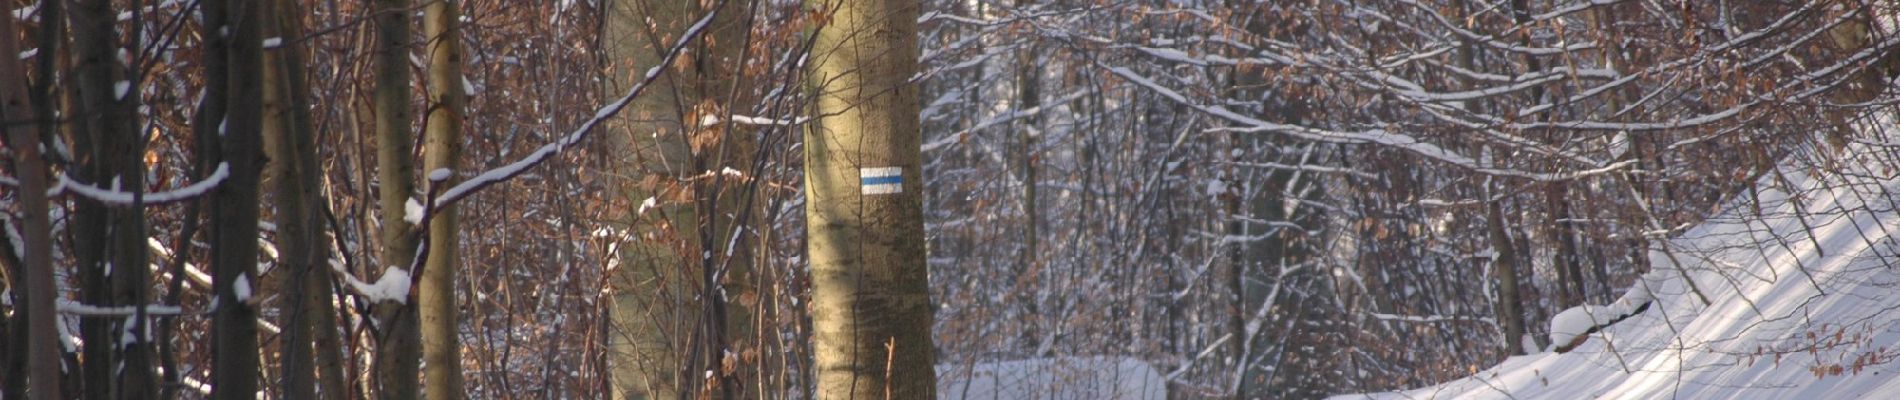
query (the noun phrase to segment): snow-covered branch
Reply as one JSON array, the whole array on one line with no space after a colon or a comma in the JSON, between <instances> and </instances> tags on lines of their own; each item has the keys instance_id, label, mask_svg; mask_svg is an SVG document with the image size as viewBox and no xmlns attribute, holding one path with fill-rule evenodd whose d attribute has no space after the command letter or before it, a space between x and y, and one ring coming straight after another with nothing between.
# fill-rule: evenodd
<instances>
[{"instance_id":1,"label":"snow-covered branch","mask_svg":"<svg viewBox=\"0 0 1900 400\"><path fill-rule=\"evenodd\" d=\"M1456 315L1427 315L1423 316L1413 315L1404 315L1380 313L1368 313L1367 315L1375 319L1385 321L1419 323L1452 322L1470 322L1495 323L1495 318L1487 317Z\"/></svg>"},{"instance_id":2,"label":"snow-covered branch","mask_svg":"<svg viewBox=\"0 0 1900 400\"><path fill-rule=\"evenodd\" d=\"M221 162L214 172L203 180L175 190L160 192L145 193L141 195L118 190L116 180L114 187L110 189L99 188L73 179L64 174L57 174L58 181L48 192L49 197L69 191L78 196L113 206L132 206L136 203L145 205L170 203L189 200L205 194L214 189L228 177L230 172L228 164Z\"/></svg>"},{"instance_id":3,"label":"snow-covered branch","mask_svg":"<svg viewBox=\"0 0 1900 400\"><path fill-rule=\"evenodd\" d=\"M559 140L542 146L527 156L506 165L481 173L446 190L433 200L429 209L440 209L449 206L486 187L511 179L544 162L566 149L578 144L600 125L631 104L632 100L644 93L664 71L665 67L671 65L691 42L701 35L720 11L720 7L715 7L687 29L665 53L661 59L644 73L643 78L630 88L626 94L614 101L598 109L593 116Z\"/></svg>"},{"instance_id":4,"label":"snow-covered branch","mask_svg":"<svg viewBox=\"0 0 1900 400\"><path fill-rule=\"evenodd\" d=\"M136 315L140 310L141 306L99 306L80 303L65 299L57 299L56 304L58 312L64 314L86 316L125 316ZM143 306L145 314L152 315L179 315L188 314L180 306L153 304Z\"/></svg>"},{"instance_id":5,"label":"snow-covered branch","mask_svg":"<svg viewBox=\"0 0 1900 400\"><path fill-rule=\"evenodd\" d=\"M1498 167L1406 134L1379 129L1356 131L1341 131L1269 122L1240 114L1221 106L1196 103L1177 91L1166 87L1125 67L1106 67L1109 72L1174 102L1240 125L1232 128L1221 128L1216 130L1246 133L1267 132L1281 134L1304 140L1329 143L1378 145L1397 149L1483 174L1524 178L1537 181L1555 181L1573 179L1579 175L1525 171ZM1586 174L1598 174L1632 165L1628 162L1619 162L1587 171Z\"/></svg>"}]
</instances>

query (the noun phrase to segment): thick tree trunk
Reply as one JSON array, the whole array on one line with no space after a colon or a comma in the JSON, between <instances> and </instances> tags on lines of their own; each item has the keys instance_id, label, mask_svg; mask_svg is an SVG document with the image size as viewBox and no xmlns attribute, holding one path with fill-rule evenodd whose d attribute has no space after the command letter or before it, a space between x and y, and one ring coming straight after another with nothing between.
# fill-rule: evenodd
<instances>
[{"instance_id":1,"label":"thick tree trunk","mask_svg":"<svg viewBox=\"0 0 1900 400\"><path fill-rule=\"evenodd\" d=\"M17 57L0 57L0 122L0 132L4 132L8 148L14 155L13 163L19 182L18 199L23 216L19 227L24 253L22 259L24 301L15 312L16 322L25 339L21 354L24 358L25 380L21 383L18 376L8 376L7 384L24 383L23 387L8 387L8 394L21 393L31 400L63 399L59 384L59 354L53 302L56 296L51 258L52 251L47 197L47 168L40 152L39 121L35 118L26 90L25 68ZM12 18L1 18L0 54L19 54Z\"/></svg>"},{"instance_id":2,"label":"thick tree trunk","mask_svg":"<svg viewBox=\"0 0 1900 400\"><path fill-rule=\"evenodd\" d=\"M222 141L222 157L229 169L229 175L213 194L212 252L213 290L217 303L213 317L213 397L219 399L255 399L259 367L256 329L257 311L247 297L257 288L255 279L258 251L258 194L261 152L261 74L262 70L259 7L251 2L234 0L205 2L205 19L211 32L230 32L228 38L220 39L215 35L208 41L223 44L227 61L223 75L209 75L206 80L225 80L229 97L218 133Z\"/></svg>"},{"instance_id":3,"label":"thick tree trunk","mask_svg":"<svg viewBox=\"0 0 1900 400\"><path fill-rule=\"evenodd\" d=\"M78 118L74 119L73 142L78 149L76 177L81 181L137 194L143 191L143 143L137 130L135 110L139 93L116 55L120 46L115 25L117 14L108 0L84 0L70 13L77 73ZM83 303L116 307L144 302L147 280L144 215L142 207L117 207L85 199L76 201L74 254L78 261ZM119 344L121 338L142 338L146 335L128 335L126 330L150 328L149 315L136 315L131 319L91 318L81 319L81 335L89 345L84 347L84 399L144 398L154 386L149 344L139 341Z\"/></svg>"},{"instance_id":4,"label":"thick tree trunk","mask_svg":"<svg viewBox=\"0 0 1900 400\"><path fill-rule=\"evenodd\" d=\"M281 250L287 313L283 318L285 329L281 340L282 394L286 399L338 399L344 394L335 310L330 298L332 287L327 264L330 254L319 212L324 202L313 121L310 112L310 92L305 73L302 41L284 40L281 47L266 50L264 67L265 123L265 146L270 162L266 171L272 183L276 206L277 246ZM287 0L271 0L264 17L268 19L266 37L302 38L301 16L295 3Z\"/></svg>"},{"instance_id":5,"label":"thick tree trunk","mask_svg":"<svg viewBox=\"0 0 1900 400\"><path fill-rule=\"evenodd\" d=\"M635 177L616 184L616 192L625 194L637 208L628 217L628 229L640 236L624 253L610 279L615 288L609 320L613 397L619 399L666 399L692 395L703 388L721 396L735 395L745 368L739 365L725 366L725 353L740 354L756 344L745 340L755 332L750 326L751 273L750 246L755 236L740 233L751 228L757 197L749 171L754 170L755 141L728 120L732 113L750 112L753 102L740 72L745 47L745 15L731 8L721 10L674 64L666 66L651 88L634 100L631 116L607 139L613 151L633 155L618 175ZM714 10L704 3L640 0L617 0L609 3L604 50L616 71L603 89L611 96L623 93L648 69L656 65L687 28ZM715 377L702 374L706 370L723 371Z\"/></svg>"},{"instance_id":6,"label":"thick tree trunk","mask_svg":"<svg viewBox=\"0 0 1900 400\"><path fill-rule=\"evenodd\" d=\"M404 219L407 202L414 196L414 169L412 149L411 78L409 59L411 44L410 2L406 0L377 0L375 4L376 54L373 60L376 79L372 100L377 135L379 198L381 218L382 263L388 268L406 269L412 264L417 248L414 228ZM383 301L374 306L378 322L375 368L377 379L376 391L381 400L414 400L418 394L419 341L418 316L412 298L404 301Z\"/></svg>"},{"instance_id":7,"label":"thick tree trunk","mask_svg":"<svg viewBox=\"0 0 1900 400\"><path fill-rule=\"evenodd\" d=\"M229 50L230 44L221 38L207 36L201 56L204 67L205 92L197 114L193 119L193 131L197 141L197 150L201 153L200 166L206 177L217 168L231 168L223 163L225 157L223 127L231 94L228 80L224 79L230 69ZM214 32L229 25L228 4L224 1L211 1L201 4L204 31ZM226 229L220 226L222 214L215 212L205 214L205 228L214 246L219 243L221 232ZM221 185L205 203L208 210L219 210L218 206L226 202L225 186ZM211 263L216 264L223 256L215 246L209 257ZM220 302L224 301L221 292L215 292L211 295ZM216 336L223 325L214 325L213 331Z\"/></svg>"},{"instance_id":8,"label":"thick tree trunk","mask_svg":"<svg viewBox=\"0 0 1900 400\"><path fill-rule=\"evenodd\" d=\"M457 265L457 217L453 207L435 210L428 225L430 249L423 270L418 294L427 396L428 400L457 400L462 398L463 385L455 291L455 277ZM424 165L433 188L446 188L458 182L453 173L461 153L460 141L466 98L463 73L458 9L455 0L429 2L425 9L424 26L429 66L427 84L428 98Z\"/></svg>"},{"instance_id":9,"label":"thick tree trunk","mask_svg":"<svg viewBox=\"0 0 1900 400\"><path fill-rule=\"evenodd\" d=\"M640 208L628 216L630 230L642 236L629 246L612 278L615 289L609 318L612 394L614 399L670 399L680 397L681 385L694 308L685 269L690 259L683 254L697 254L696 235L697 204L666 195L670 186L689 173L691 153L683 132L681 76L668 66L647 91L633 101L631 116L608 140L613 152L633 155L620 175L633 177L616 188ZM692 5L681 2L632 0L615 0L608 2L608 18L604 21L605 51L611 63L621 66L608 82L605 90L609 96L623 93L643 76L637 74L657 65L667 47L695 18Z\"/></svg>"},{"instance_id":10,"label":"thick tree trunk","mask_svg":"<svg viewBox=\"0 0 1900 400\"><path fill-rule=\"evenodd\" d=\"M283 59L284 49L269 49L264 53L263 72L263 148L268 159L264 173L265 184L273 195L274 219L277 229L275 244L280 252L279 264L282 269L271 281L286 294L280 326L284 327L279 341L280 394L288 400L307 400L314 396L314 372L311 365L311 348L308 338L311 326L297 322L302 314L308 312L304 281L311 278L308 273L311 261L312 226L308 218L310 205L304 202L303 193L308 184L300 180L297 150L292 143L301 132L294 131L295 117L290 115L294 110L288 88L287 76L289 67ZM265 26L265 35L275 37L283 36L277 8L284 6L281 1L267 0L265 14L271 23Z\"/></svg>"},{"instance_id":11,"label":"thick tree trunk","mask_svg":"<svg viewBox=\"0 0 1900 400\"><path fill-rule=\"evenodd\" d=\"M927 399L935 397L934 348L930 334L933 322L923 233L921 164L919 150L919 87L908 80L919 70L916 31L917 3L890 0L818 1L808 4L812 11L826 15L826 24L816 29L810 80L816 85L816 118L805 134L808 249L812 272L812 307L818 399Z\"/></svg>"},{"instance_id":12,"label":"thick tree trunk","mask_svg":"<svg viewBox=\"0 0 1900 400\"><path fill-rule=\"evenodd\" d=\"M286 194L280 189L279 196L298 196L300 216L289 220L302 223L301 229L287 229L281 221L279 231L301 231L299 242L310 250L302 255L306 261L295 265L302 267L294 269L302 282L299 311L309 333L309 341L312 346L311 361L317 379L314 383L317 398L329 400L345 398L346 389L336 311L331 299L333 285L327 262L332 257L322 222L322 211L327 203L320 189L324 182L317 147L315 123L311 111L312 96L306 73L303 41L294 39L303 37L302 12L295 1L277 0L274 16L279 31L272 37L285 38L274 64L283 67L282 84L287 97L289 141L285 142L292 158L282 164L293 169L283 182L283 187L297 189L296 193Z\"/></svg>"}]
</instances>

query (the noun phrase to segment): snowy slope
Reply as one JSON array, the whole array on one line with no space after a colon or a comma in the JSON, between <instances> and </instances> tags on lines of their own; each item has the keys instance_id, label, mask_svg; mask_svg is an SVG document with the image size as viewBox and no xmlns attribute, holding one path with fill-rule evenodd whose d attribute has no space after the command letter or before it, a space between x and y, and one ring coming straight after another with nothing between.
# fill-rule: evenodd
<instances>
[{"instance_id":1,"label":"snowy slope","mask_svg":"<svg viewBox=\"0 0 1900 400\"><path fill-rule=\"evenodd\" d=\"M1564 355L1550 352L1514 357L1477 375L1435 386L1393 393L1344 395L1334 399L1658 399L1837 399L1900 398L1900 295L1900 247L1889 237L1900 230L1900 178L1896 178L1896 156L1890 148L1852 145L1838 165L1844 173L1807 174L1807 168L1783 167L1789 187L1804 189L1792 197L1772 174L1763 180L1760 216L1743 202L1671 240L1671 256L1660 251L1651 254L1655 270L1636 283L1651 288L1657 300L1649 309L1589 337L1583 345ZM1688 276L1712 304L1704 307L1683 277Z\"/></svg>"}]
</instances>

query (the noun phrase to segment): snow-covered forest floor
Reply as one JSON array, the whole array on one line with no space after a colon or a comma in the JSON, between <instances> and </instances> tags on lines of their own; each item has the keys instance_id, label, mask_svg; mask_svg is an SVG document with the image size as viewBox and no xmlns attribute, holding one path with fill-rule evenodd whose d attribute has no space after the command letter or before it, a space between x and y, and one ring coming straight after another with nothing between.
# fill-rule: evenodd
<instances>
[{"instance_id":1,"label":"snow-covered forest floor","mask_svg":"<svg viewBox=\"0 0 1900 400\"><path fill-rule=\"evenodd\" d=\"M1652 292L1655 302L1645 310L1588 336L1587 341L1565 354L1547 349L1512 358L1469 377L1433 386L1389 393L1342 395L1335 399L1578 399L1582 398L1809 399L1877 398L1900 392L1900 362L1900 328L1893 324L1900 301L1894 288L1900 283L1893 232L1900 229L1900 179L1895 178L1900 159L1892 150L1864 144L1847 145L1832 162L1838 167L1832 170L1784 165L1757 180L1756 190L1743 192L1712 218L1673 237L1666 248L1651 252L1653 269L1626 291L1620 304L1589 309L1596 322L1612 319ZM1564 332L1570 322L1561 314L1552 321L1551 332ZM1882 131L1869 137L1892 138L1892 132ZM1871 129L1892 129L1890 119ZM1553 337L1553 348L1566 340Z\"/></svg>"}]
</instances>

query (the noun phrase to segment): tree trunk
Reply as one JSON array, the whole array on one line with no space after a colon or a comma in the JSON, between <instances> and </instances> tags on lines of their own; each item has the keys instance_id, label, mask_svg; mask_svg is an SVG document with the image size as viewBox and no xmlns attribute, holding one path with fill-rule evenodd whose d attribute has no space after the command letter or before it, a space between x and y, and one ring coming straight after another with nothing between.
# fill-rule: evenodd
<instances>
[{"instance_id":1,"label":"tree trunk","mask_svg":"<svg viewBox=\"0 0 1900 400\"><path fill-rule=\"evenodd\" d=\"M277 227L275 243L280 252L279 264L282 272L270 279L286 294L280 324L283 328L279 343L280 393L287 400L307 400L314 396L314 372L310 361L312 349L307 339L312 326L297 322L307 310L306 287L301 284L310 277L312 235L308 207L302 196L309 184L300 180L297 149L292 144L298 134L292 126L296 119L290 115L294 110L286 81L289 67L283 60L284 49L268 49L264 54L263 71L263 147L267 156L264 183L273 194L274 222ZM266 36L282 37L278 7L284 6L280 1L269 0L259 3L267 6L265 13L271 23L264 27Z\"/></svg>"},{"instance_id":2,"label":"tree trunk","mask_svg":"<svg viewBox=\"0 0 1900 400\"><path fill-rule=\"evenodd\" d=\"M319 167L314 124L310 111L310 91L305 74L303 48L298 38L302 37L301 16L295 3L287 0L271 0L265 13L267 37L287 38L280 47L266 50L264 66L265 146L270 162L266 171L273 186L278 245L282 259L287 315L282 318L285 329L281 340L282 394L286 399L340 399L345 389L342 376L335 310L330 300L331 284L327 261L331 257L319 211L325 202L322 193L322 173Z\"/></svg>"},{"instance_id":3,"label":"tree trunk","mask_svg":"<svg viewBox=\"0 0 1900 400\"><path fill-rule=\"evenodd\" d=\"M1557 246L1551 263L1558 269L1562 296L1559 306L1563 308L1584 304L1589 296L1583 274L1576 243L1576 234L1568 203L1567 188L1563 182L1547 183L1544 194L1549 220L1547 227L1547 235Z\"/></svg>"},{"instance_id":4,"label":"tree trunk","mask_svg":"<svg viewBox=\"0 0 1900 400\"><path fill-rule=\"evenodd\" d=\"M633 102L631 114L608 139L611 151L633 155L618 175L640 178L616 183L616 192L626 194L636 208L628 218L628 228L641 238L630 244L610 278L615 289L609 319L613 397L619 399L687 397L704 387L722 397L734 395L743 369L723 355L753 349L750 308L757 298L751 286L750 231L758 199L751 173L757 151L756 138L736 133L740 126L729 122L732 113L749 111L755 103L741 73L747 16L730 8L721 11L674 64L664 67L652 86ZM688 28L712 10L705 4L667 1L617 0L609 3L604 49L610 63L618 64L604 88L610 96L623 93L644 76L637 74L655 66ZM722 371L717 377L703 374L706 370Z\"/></svg>"},{"instance_id":5,"label":"tree trunk","mask_svg":"<svg viewBox=\"0 0 1900 400\"><path fill-rule=\"evenodd\" d=\"M691 294L686 284L687 254L696 254L698 246L687 243L696 237L696 203L666 195L682 176L690 174L690 150L684 139L680 94L681 76L664 66L662 75L632 104L630 119L608 139L613 152L633 155L622 176L661 178L635 179L616 188L640 208L629 218L629 229L639 236L626 252L613 276L614 295L609 320L612 396L616 399L678 399L684 372L681 367L691 327ZM603 28L606 54L612 64L627 64L608 81L605 90L610 97L624 92L642 77L639 73L658 64L665 49L694 20L692 4L668 1L615 0L608 2L608 15Z\"/></svg>"},{"instance_id":6,"label":"tree trunk","mask_svg":"<svg viewBox=\"0 0 1900 400\"><path fill-rule=\"evenodd\" d=\"M321 189L324 181L319 159L315 123L311 111L312 96L306 70L303 41L294 38L303 38L302 11L295 1L277 0L274 18L279 32L272 37L285 38L275 65L281 65L290 114L287 144L295 161L285 161L285 165L295 169L284 182L286 187L299 189L302 216L296 219L305 225L300 229L288 229L280 222L279 229L303 231L301 242L310 250L303 255L309 260L296 270L301 279L303 294L299 297L304 304L298 308L303 315L302 321L307 325L313 350L311 359L317 379L315 383L317 398L329 400L345 398L346 390L336 310L332 301L333 283L327 262L332 257L322 222L322 210L327 203Z\"/></svg>"},{"instance_id":7,"label":"tree trunk","mask_svg":"<svg viewBox=\"0 0 1900 400\"><path fill-rule=\"evenodd\" d=\"M409 58L411 43L410 1L405 0L377 0L375 4L376 54L373 60L376 78L372 101L377 135L379 197L383 267L406 270L412 263L417 251L414 229L404 218L407 203L413 196L414 176ZM375 365L378 397L387 400L414 400L418 394L419 341L418 318L413 301L383 301L374 306L378 322Z\"/></svg>"},{"instance_id":8,"label":"tree trunk","mask_svg":"<svg viewBox=\"0 0 1900 400\"><path fill-rule=\"evenodd\" d=\"M60 360L54 302L55 296L54 272L51 261L52 248L46 191L47 185L47 168L40 152L39 121L34 117L26 92L25 68L17 57L0 57L0 121L0 130L5 133L8 150L14 153L14 166L19 182L18 199L23 216L19 229L24 250L22 257L24 300L15 313L17 323L25 337L23 353L26 374L23 391L27 399L39 400L63 399L59 384ZM0 54L19 54L12 18L0 18ZM10 377L7 383L11 385L17 377Z\"/></svg>"},{"instance_id":9,"label":"tree trunk","mask_svg":"<svg viewBox=\"0 0 1900 400\"><path fill-rule=\"evenodd\" d=\"M455 277L457 265L457 217L453 207L434 210L428 226L430 249L423 267L418 295L427 393L428 400L457 400L462 398L462 378L455 291ZM463 72L458 9L454 0L430 2L425 8L424 26L429 66L427 84L429 100L424 164L432 187L442 190L458 182L453 173L461 153L460 139L466 99ZM445 169L449 174L437 174Z\"/></svg>"},{"instance_id":10,"label":"tree trunk","mask_svg":"<svg viewBox=\"0 0 1900 400\"><path fill-rule=\"evenodd\" d=\"M218 133L222 139L222 157L229 170L229 175L213 194L212 254L213 290L217 303L213 317L213 397L219 399L254 399L258 388L257 377L259 369L256 329L257 313L247 298L254 289L258 250L258 201L261 113L261 45L259 7L251 2L231 0L226 2L212 1L205 3L205 18L210 32L230 32L229 38L220 39L211 34L208 42L222 44L227 62L222 75L209 75L206 80L224 80L228 97Z\"/></svg>"},{"instance_id":11,"label":"tree trunk","mask_svg":"<svg viewBox=\"0 0 1900 400\"><path fill-rule=\"evenodd\" d=\"M1516 262L1518 258L1513 243L1505 229L1506 223L1502 216L1501 205L1494 200L1487 205L1489 238L1495 251L1492 262L1493 275L1498 281L1499 287L1497 311L1499 315L1498 319L1503 326L1504 346L1507 352L1514 355L1526 354L1522 342L1525 332L1524 319L1518 281ZM1488 198L1490 190L1485 190Z\"/></svg>"},{"instance_id":12,"label":"tree trunk","mask_svg":"<svg viewBox=\"0 0 1900 400\"><path fill-rule=\"evenodd\" d=\"M77 86L73 97L80 100L72 137L78 151L76 177L81 181L137 194L143 190L143 142L137 130L135 110L138 93L115 54L120 45L115 29L116 15L109 0L80 1L71 14ZM75 246L83 302L94 305L117 306L143 303L147 280L144 215L141 206L113 206L88 199L77 199L74 220ZM128 335L127 330L150 328L149 316L141 314L129 319L89 318L81 319L81 335L89 345L84 347L84 398L97 400L145 397L154 386L149 354L151 346L139 340L120 344L121 338L142 338L146 335Z\"/></svg>"},{"instance_id":13,"label":"tree trunk","mask_svg":"<svg viewBox=\"0 0 1900 400\"><path fill-rule=\"evenodd\" d=\"M1894 69L1896 61L1900 61L1900 53L1889 53L1890 56L1873 59L1869 65L1846 80L1844 87L1830 96L1837 104L1850 104L1874 101L1892 87L1886 83L1900 71ZM1836 51L1846 54L1867 49L1885 36L1881 29L1875 29L1869 12L1858 18L1851 18L1826 32ZM1852 112L1835 111L1827 117L1831 124L1822 133L1830 152L1840 152L1849 144L1855 129L1852 118L1860 114Z\"/></svg>"},{"instance_id":14,"label":"tree trunk","mask_svg":"<svg viewBox=\"0 0 1900 400\"><path fill-rule=\"evenodd\" d=\"M1036 357L1044 345L1039 328L1042 323L1041 300L1037 295L1045 285L1054 284L1039 278L1040 234L1039 230L1041 210L1037 205L1038 193L1037 148L1041 125L1040 113L1025 117L1016 127L1019 137L1017 158L1020 164L1022 191L1023 233L1015 278L1017 302L1024 307L1021 336L1024 344ZM1017 112L1032 111L1041 106L1039 86L1041 69L1035 46L1026 42L1017 55L1015 74ZM1018 0L1016 6L1023 7L1031 4L1031 0Z\"/></svg>"},{"instance_id":15,"label":"tree trunk","mask_svg":"<svg viewBox=\"0 0 1900 400\"><path fill-rule=\"evenodd\" d=\"M930 334L933 322L923 235L919 122L919 87L908 80L918 71L917 3L888 0L862 0L839 2L813 1L808 7L828 17L815 33L810 81L816 85L815 119L805 134L808 249L812 272L812 307L818 399L927 399L935 397L934 348Z\"/></svg>"},{"instance_id":16,"label":"tree trunk","mask_svg":"<svg viewBox=\"0 0 1900 400\"><path fill-rule=\"evenodd\" d=\"M202 54L205 91L197 113L193 119L193 130L200 159L201 176L208 176L217 168L230 168L224 161L223 127L231 94L226 78L230 66L228 41L214 36L207 36ZM226 11L229 5L223 1L210 1L201 4L204 32L214 32L229 25L226 21L230 19ZM220 226L222 213L216 211L204 214L205 229L214 246L221 242L220 236L226 228ZM224 183L220 185L205 202L205 209L219 210L218 205L227 203ZM215 246L208 259L215 266L224 255ZM222 295L214 281L213 298L223 302ZM212 330L216 336L224 326L215 324ZM214 315L214 324L219 316Z\"/></svg>"}]
</instances>

